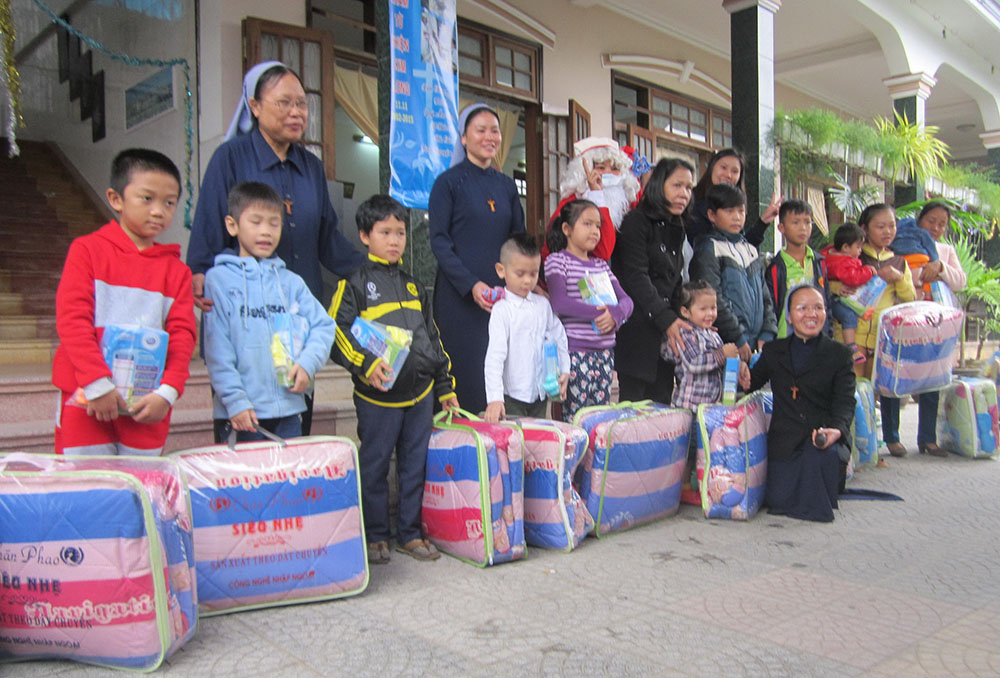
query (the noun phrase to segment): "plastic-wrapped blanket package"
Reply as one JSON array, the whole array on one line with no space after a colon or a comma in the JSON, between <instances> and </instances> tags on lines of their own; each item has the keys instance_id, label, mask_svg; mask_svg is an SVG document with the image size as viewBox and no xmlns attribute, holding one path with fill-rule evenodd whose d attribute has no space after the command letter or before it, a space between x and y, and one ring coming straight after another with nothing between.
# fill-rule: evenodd
<instances>
[{"instance_id":1,"label":"plastic-wrapped blanket package","mask_svg":"<svg viewBox=\"0 0 1000 678\"><path fill-rule=\"evenodd\" d=\"M288 440L285 445L272 442L242 443L232 449L223 444L174 453L188 478L194 519L199 608L203 615L338 598L359 594L367 587L369 575L360 497L357 450L352 440L329 436L314 436Z\"/></svg>"},{"instance_id":2,"label":"plastic-wrapped blanket package","mask_svg":"<svg viewBox=\"0 0 1000 678\"><path fill-rule=\"evenodd\" d=\"M697 459L699 487L702 499L702 507L706 517L748 521L759 509L765 496L767 465L767 430L773 401L770 393L757 393L746 397L733 406L702 404L698 410L698 423L701 433Z\"/></svg>"},{"instance_id":3,"label":"plastic-wrapped blanket package","mask_svg":"<svg viewBox=\"0 0 1000 678\"><path fill-rule=\"evenodd\" d=\"M191 512L184 478L177 464L168 459L137 457L100 457L11 454L0 461L0 660L59 658L118 668L153 670L195 634L197 612Z\"/></svg>"},{"instance_id":4,"label":"plastic-wrapped blanket package","mask_svg":"<svg viewBox=\"0 0 1000 678\"><path fill-rule=\"evenodd\" d=\"M512 423L491 424L471 418L449 419L440 413L429 443L422 511L422 527L425 534L441 551L480 567L518 560L524 556L526 548L524 517L524 443L520 428Z\"/></svg>"},{"instance_id":5,"label":"plastic-wrapped blanket package","mask_svg":"<svg viewBox=\"0 0 1000 678\"><path fill-rule=\"evenodd\" d=\"M524 501L525 537L528 545L570 551L593 529L594 522L581 497L572 484L573 476L587 449L588 439L586 431L579 427L559 421L525 418L515 420L521 428L524 439Z\"/></svg>"},{"instance_id":6,"label":"plastic-wrapped blanket package","mask_svg":"<svg viewBox=\"0 0 1000 678\"><path fill-rule=\"evenodd\" d=\"M877 464L879 459L878 451L879 447L879 430L878 415L873 384L868 379L858 378L856 382L855 399L855 414L852 426L852 438L853 444L852 457L856 456L856 464L861 466Z\"/></svg>"},{"instance_id":7,"label":"plastic-wrapped blanket package","mask_svg":"<svg viewBox=\"0 0 1000 678\"><path fill-rule=\"evenodd\" d=\"M917 301L890 307L882 312L879 319L872 377L876 392L882 395L897 397L941 389L951 382L955 350L961 334L964 316L961 310L926 301Z\"/></svg>"},{"instance_id":8,"label":"plastic-wrapped blanket package","mask_svg":"<svg viewBox=\"0 0 1000 678\"><path fill-rule=\"evenodd\" d=\"M997 389L995 383L987 379L975 378L959 378L940 392L937 436L941 448L969 457L996 457L999 451L998 408Z\"/></svg>"},{"instance_id":9,"label":"plastic-wrapped blanket package","mask_svg":"<svg viewBox=\"0 0 1000 678\"><path fill-rule=\"evenodd\" d=\"M647 403L622 402L617 405L582 408L577 412L574 423L588 431L589 445L575 478L577 488L595 522L594 535L600 537L673 515L679 508L682 480L685 467L692 415L689 410L668 408Z\"/></svg>"}]
</instances>

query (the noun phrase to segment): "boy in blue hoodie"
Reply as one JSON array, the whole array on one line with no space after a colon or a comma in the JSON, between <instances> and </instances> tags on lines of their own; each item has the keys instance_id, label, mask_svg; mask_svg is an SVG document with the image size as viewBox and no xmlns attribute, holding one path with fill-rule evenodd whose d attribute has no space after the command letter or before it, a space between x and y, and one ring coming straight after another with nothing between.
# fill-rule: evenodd
<instances>
[{"instance_id":1,"label":"boy in blue hoodie","mask_svg":"<svg viewBox=\"0 0 1000 678\"><path fill-rule=\"evenodd\" d=\"M301 414L306 408L303 394L317 371L326 363L337 328L300 276L290 271L274 253L281 236L283 204L279 195L265 183L247 182L236 185L228 196L229 215L225 219L226 230L237 239L239 251L228 250L216 256L213 267L205 274L205 294L216 302L211 312L204 314L205 357L214 394L214 418L228 419L240 442L263 439L258 426L286 439L301 435ZM275 355L281 336L293 364L288 368Z\"/></svg>"}]
</instances>

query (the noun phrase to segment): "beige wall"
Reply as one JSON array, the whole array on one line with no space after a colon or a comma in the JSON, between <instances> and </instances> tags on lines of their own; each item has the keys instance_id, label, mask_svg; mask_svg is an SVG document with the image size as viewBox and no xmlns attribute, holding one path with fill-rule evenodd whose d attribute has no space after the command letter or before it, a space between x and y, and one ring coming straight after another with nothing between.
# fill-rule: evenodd
<instances>
[{"instance_id":1,"label":"beige wall","mask_svg":"<svg viewBox=\"0 0 1000 678\"><path fill-rule=\"evenodd\" d=\"M592 117L592 132L606 137L612 133L611 69L602 65L601 56L608 53L635 54L676 61L692 61L697 69L727 86L731 83L729 61L697 47L672 38L625 16L599 7L578 7L565 0L507 0L508 3L557 34L554 49L543 47L543 104L564 110L569 99L575 99L589 111ZM618 69L618 70L696 99L727 108L717 97L693 82L681 83L677 77L653 69ZM458 0L459 16L532 41L521 28L481 8L472 0ZM829 107L810 97L779 84L776 89L777 105L788 108ZM720 21L729 21L728 15L720 11Z\"/></svg>"},{"instance_id":2,"label":"beige wall","mask_svg":"<svg viewBox=\"0 0 1000 678\"><path fill-rule=\"evenodd\" d=\"M200 36L199 53L201 65L201 102L202 112L199 125L203 171L211 155L221 142L240 97L243 73L242 42L242 20L247 17L255 17L300 26L305 26L305 0L208 0L200 3Z\"/></svg>"}]
</instances>

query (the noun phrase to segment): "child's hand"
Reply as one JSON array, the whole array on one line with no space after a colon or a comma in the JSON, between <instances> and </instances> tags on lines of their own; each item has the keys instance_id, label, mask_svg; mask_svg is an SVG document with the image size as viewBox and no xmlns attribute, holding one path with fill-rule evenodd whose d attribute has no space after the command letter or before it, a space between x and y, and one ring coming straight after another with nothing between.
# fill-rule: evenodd
<instances>
[{"instance_id":1,"label":"child's hand","mask_svg":"<svg viewBox=\"0 0 1000 678\"><path fill-rule=\"evenodd\" d=\"M129 411L134 420L139 423L156 423L162 420L166 416L169 411L171 406L169 402L157 393L150 393L141 398Z\"/></svg>"},{"instance_id":2,"label":"child's hand","mask_svg":"<svg viewBox=\"0 0 1000 678\"><path fill-rule=\"evenodd\" d=\"M751 355L751 351L750 347L748 343L744 343L744 344L738 347L738 355L742 362L747 363L749 362Z\"/></svg>"},{"instance_id":3,"label":"child's hand","mask_svg":"<svg viewBox=\"0 0 1000 678\"><path fill-rule=\"evenodd\" d=\"M609 333L615 330L616 326L615 320L614 320L606 306L600 306L596 309L603 311L593 322L598 331L603 334Z\"/></svg>"},{"instance_id":4,"label":"child's hand","mask_svg":"<svg viewBox=\"0 0 1000 678\"><path fill-rule=\"evenodd\" d=\"M296 363L289 372L289 376L294 382L292 386L288 387L289 391L297 394L302 393L308 388L310 380L310 376L303 367Z\"/></svg>"},{"instance_id":5,"label":"child's hand","mask_svg":"<svg viewBox=\"0 0 1000 678\"><path fill-rule=\"evenodd\" d=\"M250 432L255 431L259 422L253 409L248 409L231 418L230 422L234 430L239 431L245 431Z\"/></svg>"},{"instance_id":6,"label":"child's hand","mask_svg":"<svg viewBox=\"0 0 1000 678\"><path fill-rule=\"evenodd\" d=\"M741 388L745 391L749 389L750 385L750 371L746 362L741 361L738 370L738 381Z\"/></svg>"},{"instance_id":7,"label":"child's hand","mask_svg":"<svg viewBox=\"0 0 1000 678\"><path fill-rule=\"evenodd\" d=\"M442 409L446 411L457 411L460 407L459 402L456 396L451 396L441 401Z\"/></svg>"},{"instance_id":8,"label":"child's hand","mask_svg":"<svg viewBox=\"0 0 1000 678\"><path fill-rule=\"evenodd\" d=\"M505 407L503 401L495 401L488 404L484 416L484 420L488 422L495 423L499 421L505 416Z\"/></svg>"},{"instance_id":9,"label":"child's hand","mask_svg":"<svg viewBox=\"0 0 1000 678\"><path fill-rule=\"evenodd\" d=\"M562 373L558 379L560 399L565 400L566 399L569 377L570 377L569 373Z\"/></svg>"},{"instance_id":10,"label":"child's hand","mask_svg":"<svg viewBox=\"0 0 1000 678\"><path fill-rule=\"evenodd\" d=\"M376 363L374 368L368 380L370 385L375 388L382 391L388 391L384 384L392 378L392 369L383 361L380 358Z\"/></svg>"},{"instance_id":11,"label":"child's hand","mask_svg":"<svg viewBox=\"0 0 1000 678\"><path fill-rule=\"evenodd\" d=\"M119 412L128 410L127 405L119 391L115 388L108 393L100 397L87 402L87 414L94 417L99 421L105 422L114 420L119 416Z\"/></svg>"},{"instance_id":12,"label":"child's hand","mask_svg":"<svg viewBox=\"0 0 1000 678\"><path fill-rule=\"evenodd\" d=\"M739 357L739 353L737 348L734 343L727 343L722 346L723 355L727 358L735 358Z\"/></svg>"},{"instance_id":13,"label":"child's hand","mask_svg":"<svg viewBox=\"0 0 1000 678\"><path fill-rule=\"evenodd\" d=\"M893 283L901 279L903 275L903 272L891 266L884 266L878 270L878 274L886 283Z\"/></svg>"}]
</instances>

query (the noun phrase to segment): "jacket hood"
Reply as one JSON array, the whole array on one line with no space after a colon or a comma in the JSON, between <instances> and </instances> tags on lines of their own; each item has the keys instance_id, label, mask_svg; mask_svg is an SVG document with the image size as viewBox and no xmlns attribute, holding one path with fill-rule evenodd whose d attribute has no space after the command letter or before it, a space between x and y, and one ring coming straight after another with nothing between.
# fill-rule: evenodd
<instances>
[{"instance_id":1,"label":"jacket hood","mask_svg":"<svg viewBox=\"0 0 1000 678\"><path fill-rule=\"evenodd\" d=\"M166 244L154 243L149 247L140 250L127 234L124 228L115 220L113 220L97 231L97 235L112 244L115 249L123 253L137 253L141 256L154 258L161 257L175 257L180 260L180 244Z\"/></svg>"},{"instance_id":2,"label":"jacket hood","mask_svg":"<svg viewBox=\"0 0 1000 678\"><path fill-rule=\"evenodd\" d=\"M220 266L238 271L242 269L245 273L248 279L255 279L265 273L286 268L284 261L275 254L266 259L258 259L254 257L241 257L235 249L226 249L215 257L214 262L215 266Z\"/></svg>"}]
</instances>

